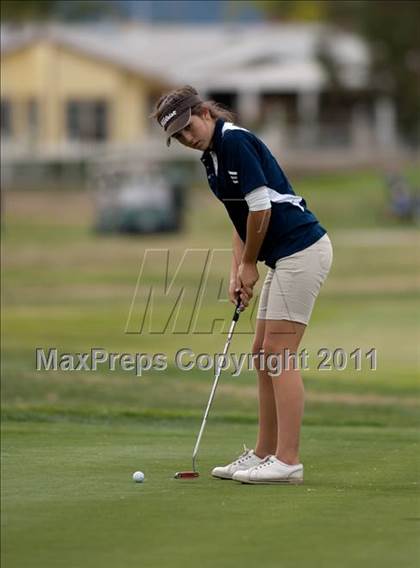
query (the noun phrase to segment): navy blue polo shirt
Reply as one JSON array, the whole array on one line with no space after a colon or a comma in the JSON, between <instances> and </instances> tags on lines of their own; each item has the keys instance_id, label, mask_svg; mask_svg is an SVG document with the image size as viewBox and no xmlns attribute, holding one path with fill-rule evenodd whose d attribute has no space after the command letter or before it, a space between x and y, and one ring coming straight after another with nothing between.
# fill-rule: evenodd
<instances>
[{"instance_id":1,"label":"navy blue polo shirt","mask_svg":"<svg viewBox=\"0 0 420 568\"><path fill-rule=\"evenodd\" d=\"M218 199L223 203L242 241L246 241L247 220L249 209L245 196L252 191L263 186L268 187L271 204L271 215L268 229L258 256L258 261L263 261L273 269L277 260L307 248L321 238L326 232L315 216L306 206L305 200L295 194L285 174L265 144L251 132L221 119L217 119L211 147L204 152L201 159L206 169L209 186Z\"/></svg>"}]
</instances>

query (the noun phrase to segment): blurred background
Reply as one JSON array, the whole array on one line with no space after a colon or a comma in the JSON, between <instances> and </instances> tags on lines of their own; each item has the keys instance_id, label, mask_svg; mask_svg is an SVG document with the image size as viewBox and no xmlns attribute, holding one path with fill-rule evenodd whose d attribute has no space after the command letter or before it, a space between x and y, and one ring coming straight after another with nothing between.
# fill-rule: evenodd
<instances>
[{"instance_id":1,"label":"blurred background","mask_svg":"<svg viewBox=\"0 0 420 568\"><path fill-rule=\"evenodd\" d=\"M418 543L413 516L419 412L420 314L419 287L420 157L420 2L405 1L155 1L3 0L1 9L2 415L7 432L2 459L6 509L3 551L11 566L138 566L140 557L144 566L187 566L198 556L202 566L230 565L278 565L279 556L295 566L374 566L417 565ZM148 117L161 93L184 84L193 84L204 98L213 99L235 110L240 125L254 130L267 144L289 176L291 183L328 231L334 247L334 264L316 305L301 346L309 351L309 369L303 372L307 395L301 450L309 481L302 491L282 492L281 502L269 489L237 500L238 493L203 476L197 485L171 486L170 473L187 466L213 376L212 370L183 372L174 365L174 354L184 346L197 353L220 353L234 308L227 300L232 227L224 209L209 190L199 154L174 143L168 149L160 128ZM254 444L257 410L255 373L244 371L238 378L224 371L199 459L203 472L239 453L241 443ZM86 353L95 347L118 353L166 353L169 367L163 372L147 370L141 378L124 371L35 371L35 349L56 347L59 353ZM230 349L238 354L251 350L259 293L267 268L262 264L253 302L242 315ZM320 348L344 350L348 357L340 369L318 370ZM140 467L146 472L146 485L135 488L128 473ZM377 351L377 371L371 370L367 352ZM361 371L349 354L361 348ZM243 533L253 519L252 536Z\"/></svg>"},{"instance_id":2,"label":"blurred background","mask_svg":"<svg viewBox=\"0 0 420 568\"><path fill-rule=\"evenodd\" d=\"M1 138L3 225L3 400L7 418L16 419L71 416L90 417L200 415L210 380L208 373L182 373L173 366L173 354L182 347L213 353L222 348L231 310L226 298L230 262L228 253L217 257L210 269L205 288L198 288L203 266L188 256L172 289L166 288L164 262L149 263L137 288L137 280L147 249L168 249L169 283L187 249L229 249L231 228L226 215L209 191L198 155L174 143L168 150L159 127L149 117L156 100L165 90L192 83L204 97L219 101L235 111L240 125L253 129L267 143L289 175L296 193L303 196L332 237L335 255L334 266L315 309L304 343L312 355L312 369L304 373L308 391L307 423L412 421L414 417L420 343L418 317L420 84L419 3L383 1L354 2L128 1L23 1L2 3L1 52ZM53 346L64 352L87 351L94 346L117 352L167 352L170 364L166 374L149 373L140 380L127 373L35 373L34 348ZM255 375L245 372L239 381L227 375L215 413L256 419ZM315 371L315 355L320 347L378 350L378 371L348 369L323 374ZM182 287L187 291L178 307L178 321L200 302L200 333L177 328L176 318L165 324ZM250 350L258 294L242 321L233 349L237 352ZM153 283L153 325L139 328ZM261 266L258 292L267 268Z\"/></svg>"}]
</instances>

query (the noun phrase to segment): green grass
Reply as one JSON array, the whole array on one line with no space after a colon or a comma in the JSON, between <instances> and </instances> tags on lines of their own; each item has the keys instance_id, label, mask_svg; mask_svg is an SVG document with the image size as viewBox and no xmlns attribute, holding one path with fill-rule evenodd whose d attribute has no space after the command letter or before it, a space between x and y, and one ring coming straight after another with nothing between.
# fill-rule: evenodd
<instances>
[{"instance_id":1,"label":"green grass","mask_svg":"<svg viewBox=\"0 0 420 568\"><path fill-rule=\"evenodd\" d=\"M418 460L420 305L418 281L419 236L416 227L400 225L386 216L386 199L380 172L366 171L298 179L294 186L328 229L334 246L334 266L319 298L301 347L308 349L310 369L303 373L307 395L302 438L302 459L306 467L304 487L248 487L212 480L207 473L214 464L226 462L239 452L243 442L254 445L257 408L254 372L243 372L238 379L224 372L203 444L200 464L201 478L189 484L171 479L176 470L189 467L191 450L212 379L212 372L182 372L174 366L174 354L184 346L196 352L218 353L223 347L233 307L224 300L230 253L218 252L202 290L198 286L202 272L199 257L186 262L178 278L186 293L178 319L172 320L165 334L123 332L137 330L149 287L155 285L152 330L165 326L173 298L162 299L164 272L156 260L148 266L137 297L133 295L145 250L152 248L170 249L169 277L186 249L229 248L231 228L221 205L200 189L192 192L184 233L144 237L99 237L92 232L93 209L84 192L6 193L3 230L2 342L3 476L3 558L6 567L80 567L143 566L147 567L216 566L323 566L416 566L420 551L415 539L420 516L416 482L420 476ZM35 372L35 348L52 346L71 354L99 346L111 352L167 353L169 369L137 377L131 372ZM378 369L372 372L364 362L362 370L319 371L319 348L342 347L345 351L378 349ZM252 312L266 271L261 265L254 305L242 315L230 350L237 353L250 351L255 320ZM183 333L197 298L201 306L195 332ZM146 483L136 486L130 479L135 468L146 471ZM415 184L420 178L418 166L408 172ZM194 214L200 208L206 215Z\"/></svg>"},{"instance_id":2,"label":"green grass","mask_svg":"<svg viewBox=\"0 0 420 568\"><path fill-rule=\"evenodd\" d=\"M193 436L192 428L177 421L153 423L99 425L69 424L9 423L5 430L3 491L5 502L2 551L5 567L82 566L86 568L101 566L149 567L192 566L215 567L255 566L262 562L268 567L351 566L417 567L419 510L417 501L418 473L413 466L413 456L418 455L418 435L413 429L307 427L303 439L303 451L307 464L305 485L297 487L249 486L211 479L207 472L213 465L230 459L244 441L252 445L255 428L250 425L230 424L227 438L225 424L212 424L206 435L200 463L201 478L191 481L173 480L176 471L190 467L190 452ZM147 477L143 485L131 482L131 472L141 468Z\"/></svg>"}]
</instances>

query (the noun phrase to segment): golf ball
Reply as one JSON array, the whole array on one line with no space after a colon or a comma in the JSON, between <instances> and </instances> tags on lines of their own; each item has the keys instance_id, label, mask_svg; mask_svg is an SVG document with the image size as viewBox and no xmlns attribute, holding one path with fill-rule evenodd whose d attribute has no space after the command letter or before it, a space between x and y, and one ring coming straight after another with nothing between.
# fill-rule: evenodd
<instances>
[{"instance_id":1,"label":"golf ball","mask_svg":"<svg viewBox=\"0 0 420 568\"><path fill-rule=\"evenodd\" d=\"M139 471L135 471L137 472L134 472L132 477L135 482L137 483L141 483L143 482L145 477L143 472Z\"/></svg>"}]
</instances>

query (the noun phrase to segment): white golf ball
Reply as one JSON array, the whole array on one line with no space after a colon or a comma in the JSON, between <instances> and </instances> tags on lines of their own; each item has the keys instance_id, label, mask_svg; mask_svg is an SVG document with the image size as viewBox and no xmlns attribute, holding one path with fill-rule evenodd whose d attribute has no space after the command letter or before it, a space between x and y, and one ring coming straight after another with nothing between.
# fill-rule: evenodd
<instances>
[{"instance_id":1,"label":"white golf ball","mask_svg":"<svg viewBox=\"0 0 420 568\"><path fill-rule=\"evenodd\" d=\"M135 471L137 472L134 472L132 477L135 482L137 483L141 483L143 482L145 477L143 472L139 471Z\"/></svg>"}]
</instances>

